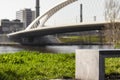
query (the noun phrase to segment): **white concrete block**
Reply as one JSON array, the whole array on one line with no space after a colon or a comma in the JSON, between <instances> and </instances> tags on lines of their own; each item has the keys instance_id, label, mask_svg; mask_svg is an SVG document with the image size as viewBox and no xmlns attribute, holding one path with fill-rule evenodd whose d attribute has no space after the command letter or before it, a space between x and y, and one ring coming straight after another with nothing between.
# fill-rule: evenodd
<instances>
[{"instance_id":1,"label":"white concrete block","mask_svg":"<svg viewBox=\"0 0 120 80\"><path fill-rule=\"evenodd\" d=\"M76 71L75 75L76 79L81 80L99 80L99 50L93 50L87 49L84 49L80 50L76 50Z\"/></svg>"}]
</instances>

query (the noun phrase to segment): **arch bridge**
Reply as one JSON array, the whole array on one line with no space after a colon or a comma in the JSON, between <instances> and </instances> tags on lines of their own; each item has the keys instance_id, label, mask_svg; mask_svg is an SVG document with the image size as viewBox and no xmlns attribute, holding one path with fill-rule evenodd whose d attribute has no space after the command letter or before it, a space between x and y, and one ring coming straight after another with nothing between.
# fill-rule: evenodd
<instances>
[{"instance_id":1,"label":"arch bridge","mask_svg":"<svg viewBox=\"0 0 120 80\"><path fill-rule=\"evenodd\" d=\"M49 36L52 35L60 33L73 32L84 31L97 30L101 30L104 26L106 24L105 22L101 23L82 23L78 24L66 25L59 26L45 27L45 24L47 20L51 17L57 12L68 5L70 5L72 3L78 1L76 0L67 0L57 5L49 10L44 14L43 15L38 17L24 30L8 34L8 37L13 40L24 44L52 44L53 42L56 43L60 43L60 41L56 38L58 37L53 36Z\"/></svg>"}]
</instances>

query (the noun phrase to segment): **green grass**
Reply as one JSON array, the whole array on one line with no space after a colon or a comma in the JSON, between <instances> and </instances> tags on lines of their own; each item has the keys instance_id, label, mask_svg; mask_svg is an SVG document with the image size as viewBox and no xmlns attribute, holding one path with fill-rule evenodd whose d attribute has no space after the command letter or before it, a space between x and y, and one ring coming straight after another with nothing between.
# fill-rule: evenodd
<instances>
[{"instance_id":1,"label":"green grass","mask_svg":"<svg viewBox=\"0 0 120 80\"><path fill-rule=\"evenodd\" d=\"M38 52L22 51L20 52L18 52L14 54L4 54L0 55L0 80L46 80L60 78L73 78L74 80L75 76L75 54L71 53L72 54L57 54L43 53L45 54Z\"/></svg>"},{"instance_id":2,"label":"green grass","mask_svg":"<svg viewBox=\"0 0 120 80\"><path fill-rule=\"evenodd\" d=\"M105 73L108 75L115 73L120 74L120 58L106 58L105 61Z\"/></svg>"},{"instance_id":3,"label":"green grass","mask_svg":"<svg viewBox=\"0 0 120 80\"><path fill-rule=\"evenodd\" d=\"M98 42L100 42L100 40L99 36L93 35L95 36L91 36L85 35L87 36L73 36L65 37L67 38L61 37L59 38L61 42L67 43L78 42L89 42L89 41L93 43Z\"/></svg>"},{"instance_id":4,"label":"green grass","mask_svg":"<svg viewBox=\"0 0 120 80\"><path fill-rule=\"evenodd\" d=\"M0 57L0 80L45 80L61 78L70 78L74 79L75 77L75 55L74 53L68 54L63 54L61 53L57 54L47 53L43 53L32 51L33 52L27 51L23 51L13 54L1 54ZM106 75L110 75L116 73L116 74L120 74L120 58L105 58L105 71Z\"/></svg>"}]
</instances>

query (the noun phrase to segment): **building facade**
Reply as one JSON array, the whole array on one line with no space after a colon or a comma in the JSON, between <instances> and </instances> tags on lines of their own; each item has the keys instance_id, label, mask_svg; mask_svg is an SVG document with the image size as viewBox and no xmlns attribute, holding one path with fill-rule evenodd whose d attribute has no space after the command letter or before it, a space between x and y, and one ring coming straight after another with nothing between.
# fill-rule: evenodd
<instances>
[{"instance_id":1,"label":"building facade","mask_svg":"<svg viewBox=\"0 0 120 80\"><path fill-rule=\"evenodd\" d=\"M33 11L30 9L23 9L25 10L21 10L16 12L16 19L22 20L20 21L24 23L24 30L35 18L35 11Z\"/></svg>"},{"instance_id":2,"label":"building facade","mask_svg":"<svg viewBox=\"0 0 120 80\"><path fill-rule=\"evenodd\" d=\"M21 20L16 19L11 21L8 19L2 19L0 22L0 33L6 33L4 34L14 32L18 31L23 30L23 23L19 21Z\"/></svg>"}]
</instances>

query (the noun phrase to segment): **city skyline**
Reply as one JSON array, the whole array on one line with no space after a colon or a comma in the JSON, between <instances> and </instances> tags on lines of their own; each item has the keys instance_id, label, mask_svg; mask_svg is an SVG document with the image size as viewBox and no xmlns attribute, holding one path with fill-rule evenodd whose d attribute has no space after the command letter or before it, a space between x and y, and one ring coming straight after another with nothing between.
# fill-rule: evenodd
<instances>
[{"instance_id":1,"label":"city skyline","mask_svg":"<svg viewBox=\"0 0 120 80\"><path fill-rule=\"evenodd\" d=\"M25 10L20 10L16 12L16 19L17 19L24 23L24 28L26 28L35 18L35 11L34 11L30 9L23 9Z\"/></svg>"},{"instance_id":2,"label":"city skyline","mask_svg":"<svg viewBox=\"0 0 120 80\"><path fill-rule=\"evenodd\" d=\"M82 2L83 6L83 19L85 22L90 21L94 21L94 16L96 16L96 21L101 21L105 18L103 17L104 15L103 11L104 7L104 0L78 0L78 1L70 5L65 8L64 8L55 14L48 22L48 24L54 24L52 25L61 24L78 23L79 21L79 6ZM23 0L25 1L21 0L2 0L0 4L0 8L1 12L0 19L15 19L16 11L17 11L27 8L31 8L29 9L35 10L35 0ZM62 1L60 0L50 0L52 1L46 0L41 0L40 7L40 12L41 10L40 14L43 14L44 13L49 9L53 7ZM66 0L61 0L64 1Z\"/></svg>"}]
</instances>

